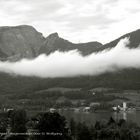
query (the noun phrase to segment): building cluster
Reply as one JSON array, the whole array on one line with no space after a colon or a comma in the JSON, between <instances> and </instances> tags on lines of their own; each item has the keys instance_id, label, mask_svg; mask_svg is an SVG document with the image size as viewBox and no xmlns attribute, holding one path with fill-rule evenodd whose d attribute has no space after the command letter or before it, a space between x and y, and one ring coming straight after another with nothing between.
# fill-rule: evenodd
<instances>
[{"instance_id":1,"label":"building cluster","mask_svg":"<svg viewBox=\"0 0 140 140\"><path fill-rule=\"evenodd\" d=\"M122 106L119 105L112 107L113 111L119 111L117 112L122 111L124 112L128 111L132 111L137 110L133 107L134 108L128 107L126 102L123 102Z\"/></svg>"}]
</instances>

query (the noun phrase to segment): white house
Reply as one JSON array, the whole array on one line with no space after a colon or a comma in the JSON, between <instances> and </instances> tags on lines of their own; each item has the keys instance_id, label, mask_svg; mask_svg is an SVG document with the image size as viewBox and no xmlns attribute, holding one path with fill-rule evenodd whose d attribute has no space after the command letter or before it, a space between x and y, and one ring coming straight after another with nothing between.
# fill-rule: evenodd
<instances>
[{"instance_id":1,"label":"white house","mask_svg":"<svg viewBox=\"0 0 140 140\"><path fill-rule=\"evenodd\" d=\"M84 107L83 110L85 112L89 112L90 111L90 107Z\"/></svg>"},{"instance_id":2,"label":"white house","mask_svg":"<svg viewBox=\"0 0 140 140\"><path fill-rule=\"evenodd\" d=\"M56 112L56 109L54 108L50 108L49 112L50 111L52 113Z\"/></svg>"}]
</instances>

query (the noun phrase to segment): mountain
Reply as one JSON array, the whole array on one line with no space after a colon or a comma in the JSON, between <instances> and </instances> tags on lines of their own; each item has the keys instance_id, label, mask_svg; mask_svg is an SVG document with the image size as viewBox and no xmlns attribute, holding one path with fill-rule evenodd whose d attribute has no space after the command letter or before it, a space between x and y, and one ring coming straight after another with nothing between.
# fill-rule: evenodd
<instances>
[{"instance_id":1,"label":"mountain","mask_svg":"<svg viewBox=\"0 0 140 140\"><path fill-rule=\"evenodd\" d=\"M130 48L135 48L139 46L140 44L140 29L135 31L134 31L126 34L108 43L103 45L100 49L99 51L104 49L111 48L117 45L118 42L122 39L126 37L128 37L130 42L131 43L127 46Z\"/></svg>"},{"instance_id":2,"label":"mountain","mask_svg":"<svg viewBox=\"0 0 140 140\"><path fill-rule=\"evenodd\" d=\"M111 48L117 45L117 44L122 38L129 37L130 39L130 43L129 47L133 47L133 48L137 47L140 43L140 30L137 30L133 32L124 35L115 40L114 40L109 43L103 45L97 41L84 43L73 43L60 37L59 37L58 33L53 33L51 34L47 37L46 38L39 32L33 27L28 25L19 25L21 26L9 27L0 27L0 60L3 61L8 60L13 61L17 61L23 58L33 58L43 53L47 54L47 55L57 50L62 51L68 51L77 49L82 55L88 55L94 52L98 52L108 48Z\"/></svg>"},{"instance_id":3,"label":"mountain","mask_svg":"<svg viewBox=\"0 0 140 140\"><path fill-rule=\"evenodd\" d=\"M96 41L94 42L81 43L75 44L59 37L58 33L54 33L50 35L45 39L44 43L41 47L39 51L39 54L44 53L49 54L57 50L62 51L67 51L76 49L80 51L83 55L88 55L94 52L98 52L103 50L106 49L110 48L115 47L120 40L126 37L128 37L130 41L130 45L129 43L128 47L133 48L135 48L139 46L140 42L140 29L126 34L110 42L103 45L100 43Z\"/></svg>"},{"instance_id":4,"label":"mountain","mask_svg":"<svg viewBox=\"0 0 140 140\"><path fill-rule=\"evenodd\" d=\"M49 54L57 50L62 51L67 51L77 49L84 55L90 54L91 53L97 49L98 47L102 46L102 44L98 42L94 42L75 44L73 43L63 39L59 37L58 33L54 33L45 38L41 33L37 31L34 27L26 25L20 25L22 26L8 27L0 27L0 60L4 61L6 60L15 61L19 60L23 58L33 58L43 53Z\"/></svg>"},{"instance_id":5,"label":"mountain","mask_svg":"<svg viewBox=\"0 0 140 140\"><path fill-rule=\"evenodd\" d=\"M135 31L124 35L113 41L104 45L98 42L94 42L84 43L75 44L59 37L58 33L54 33L45 38L42 34L35 30L32 26L23 25L22 26L10 27L0 27L0 58L4 61L8 59L12 61L16 61L22 58L33 58L43 53L49 54L57 50L62 51L67 51L75 49L78 49L83 55L87 55L93 52L101 51L101 50L114 47L122 38L126 37L130 37L130 43L129 47L137 47L140 43L140 30ZM97 76L85 76L69 78L56 78L52 79L46 78L29 77L17 76L9 75L4 73L0 73L0 94L9 94L14 93L18 94L23 93L32 93L37 90L48 89L46 88L57 87L80 88L87 88L87 89L99 87L104 87L122 89L140 89L140 70L136 69L125 69L112 73L107 73Z\"/></svg>"},{"instance_id":6,"label":"mountain","mask_svg":"<svg viewBox=\"0 0 140 140\"><path fill-rule=\"evenodd\" d=\"M31 26L23 25L19 26L13 27L0 27L0 57L3 61L7 59L15 61L20 59L23 58L32 58L36 56L37 55L40 48L45 39L42 35L42 34L36 31L36 29Z\"/></svg>"},{"instance_id":7,"label":"mountain","mask_svg":"<svg viewBox=\"0 0 140 140\"><path fill-rule=\"evenodd\" d=\"M54 33L50 35L46 38L46 39L44 43L41 47L39 51L40 54L43 53L49 54L57 50L61 51L65 52L63 51L68 51L77 49L79 51L84 55L86 55L90 54L95 51L100 47L102 46L102 44L98 42L93 42L83 43L75 44L64 39L60 37L59 37L58 33Z\"/></svg>"}]
</instances>

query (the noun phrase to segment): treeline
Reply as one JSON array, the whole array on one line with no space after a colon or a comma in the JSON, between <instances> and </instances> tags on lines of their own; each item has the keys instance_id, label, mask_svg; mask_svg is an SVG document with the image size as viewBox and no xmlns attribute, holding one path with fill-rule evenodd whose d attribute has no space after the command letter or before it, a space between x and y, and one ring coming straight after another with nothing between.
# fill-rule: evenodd
<instances>
[{"instance_id":1,"label":"treeline","mask_svg":"<svg viewBox=\"0 0 140 140\"><path fill-rule=\"evenodd\" d=\"M121 99L123 98L113 95L104 94L103 92L96 92L95 96L94 94L93 96L92 91L84 90L80 90L78 91L67 91L63 92L59 91L43 91L35 93L25 94L21 94L7 95L6 98L6 104L10 105L9 106L9 107L12 106L21 107L30 110L37 110L49 108L54 107L54 108L73 107L79 107L83 105L86 106L90 106L90 103L95 102L99 102L102 104L108 103L106 102L112 101L116 99ZM126 100L124 97L123 100Z\"/></svg>"},{"instance_id":2,"label":"treeline","mask_svg":"<svg viewBox=\"0 0 140 140\"><path fill-rule=\"evenodd\" d=\"M102 92L96 92L96 93L94 96L91 91L85 90L81 90L79 91L68 91L64 92L58 91L46 91L39 93L40 92L35 93L25 94L15 94L14 96L12 95L7 96L8 99L11 100L29 99L40 100L38 99L48 100L46 99L56 100L60 97L64 97L68 99L69 100L85 100L90 102L94 102L96 101L101 102L99 101L104 102L111 101L117 99L122 99L122 98L114 95L106 95ZM126 99L127 98L123 98L125 101Z\"/></svg>"},{"instance_id":3,"label":"treeline","mask_svg":"<svg viewBox=\"0 0 140 140\"><path fill-rule=\"evenodd\" d=\"M1 114L0 125L0 140L53 140L139 140L140 138L140 128L138 125L131 122L128 122L122 119L120 120L115 121L112 117L107 121L98 121L93 125L87 125L83 122L77 122L72 119L71 119L69 123L65 118L65 117L55 112L56 113L45 112L47 113L40 113L32 117L28 117L25 111L23 110L16 110L12 111L9 111L11 112Z\"/></svg>"},{"instance_id":4,"label":"treeline","mask_svg":"<svg viewBox=\"0 0 140 140\"><path fill-rule=\"evenodd\" d=\"M58 90L59 91L44 91L35 93L25 94L27 93L23 94L17 94L14 96L9 96L8 98L13 100L14 99L33 99L31 98L37 99L41 98L43 99L52 98L50 99L54 100L62 96L67 98L70 99L88 99L92 97L92 94L88 91L82 91L84 90L78 91L70 91L62 92Z\"/></svg>"},{"instance_id":5,"label":"treeline","mask_svg":"<svg viewBox=\"0 0 140 140\"><path fill-rule=\"evenodd\" d=\"M28 94L26 93L22 94L22 93L19 94L5 95L3 100L1 97L2 103L1 107L3 106L7 108L11 108L12 107L14 108L18 107L23 108L29 110L45 110L49 108L65 108L65 107L69 108L74 107L89 106L93 102L100 102L101 105L103 105L103 106L99 106L100 110L102 107L105 108L111 108L111 107L108 102L118 99L127 100L127 99L123 97L119 97L116 95L106 94L102 91L96 91L96 94L93 94L93 92L89 90L81 90L83 89L76 91L64 91L64 92L57 90L59 91L48 91L46 90L38 92ZM105 105L109 105L108 107L104 107ZM4 100L5 98L6 100L5 102ZM98 110L98 107L97 108Z\"/></svg>"},{"instance_id":6,"label":"treeline","mask_svg":"<svg viewBox=\"0 0 140 140\"><path fill-rule=\"evenodd\" d=\"M33 93L36 91L50 88L55 87L75 88L90 89L98 87L102 87L118 89L132 89L136 90L140 89L140 78L139 80L140 75L140 71L136 69L125 69L123 70L111 73L106 73L101 75L95 76L84 76L65 78L43 78L31 77L15 76L3 73L0 73L0 93L3 94L11 94L30 93L28 94Z\"/></svg>"},{"instance_id":7,"label":"treeline","mask_svg":"<svg viewBox=\"0 0 140 140\"><path fill-rule=\"evenodd\" d=\"M108 121L109 122L102 122L98 121L94 124L96 125L87 126L85 123L76 123L73 119L70 121L70 125L71 133L72 140L140 140L140 127L139 127L135 124L131 122L127 122L124 120L123 119L116 121L111 117Z\"/></svg>"}]
</instances>

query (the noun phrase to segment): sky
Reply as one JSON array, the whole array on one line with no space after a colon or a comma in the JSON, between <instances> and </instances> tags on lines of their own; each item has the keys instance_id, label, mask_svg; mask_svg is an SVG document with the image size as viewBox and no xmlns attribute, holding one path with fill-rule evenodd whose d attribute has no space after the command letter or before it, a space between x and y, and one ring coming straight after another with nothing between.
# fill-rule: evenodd
<instances>
[{"instance_id":1,"label":"sky","mask_svg":"<svg viewBox=\"0 0 140 140\"><path fill-rule=\"evenodd\" d=\"M0 26L15 26L24 24L33 26L46 37L51 33L58 32L59 36L68 40L75 43L83 42L98 41L104 44L117 38L126 33L136 30L140 28L140 0L0 0Z\"/></svg>"}]
</instances>

